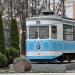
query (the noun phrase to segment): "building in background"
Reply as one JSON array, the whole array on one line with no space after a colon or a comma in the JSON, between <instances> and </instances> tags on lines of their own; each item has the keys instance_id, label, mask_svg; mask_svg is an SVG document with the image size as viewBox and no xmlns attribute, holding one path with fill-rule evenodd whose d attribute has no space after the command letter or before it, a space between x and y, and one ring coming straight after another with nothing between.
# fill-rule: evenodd
<instances>
[{"instance_id":1,"label":"building in background","mask_svg":"<svg viewBox=\"0 0 75 75\"><path fill-rule=\"evenodd\" d=\"M46 4L48 5L45 7L48 11L49 8L49 10L53 10L55 14L61 16L65 16L69 18L75 18L75 0L45 0L48 2ZM63 3L64 3L64 4L63 5Z\"/></svg>"},{"instance_id":2,"label":"building in background","mask_svg":"<svg viewBox=\"0 0 75 75\"><path fill-rule=\"evenodd\" d=\"M65 0L65 11L66 17L73 18L75 18L75 0Z\"/></svg>"}]
</instances>

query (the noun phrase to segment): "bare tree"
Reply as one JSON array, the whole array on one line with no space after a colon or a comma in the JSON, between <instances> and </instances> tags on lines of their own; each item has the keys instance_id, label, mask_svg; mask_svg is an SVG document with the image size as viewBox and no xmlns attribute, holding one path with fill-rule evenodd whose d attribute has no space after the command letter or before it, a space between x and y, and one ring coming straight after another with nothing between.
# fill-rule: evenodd
<instances>
[{"instance_id":1,"label":"bare tree","mask_svg":"<svg viewBox=\"0 0 75 75\"><path fill-rule=\"evenodd\" d=\"M3 16L4 26L8 25L9 29L10 27L10 21L14 16L17 20L18 19L19 24L21 24L22 30L22 51L25 51L22 53L25 53L26 47L25 48L26 42L26 18L29 17L36 15L38 15L43 11L41 10L46 10L46 9L50 10L54 9L53 10L56 14L60 14L60 10L62 12L64 8L63 9L64 4L63 6L64 1L63 3L64 0L62 1L63 0L58 0L58 2L56 3L57 0L0 0L0 12L2 12Z\"/></svg>"}]
</instances>

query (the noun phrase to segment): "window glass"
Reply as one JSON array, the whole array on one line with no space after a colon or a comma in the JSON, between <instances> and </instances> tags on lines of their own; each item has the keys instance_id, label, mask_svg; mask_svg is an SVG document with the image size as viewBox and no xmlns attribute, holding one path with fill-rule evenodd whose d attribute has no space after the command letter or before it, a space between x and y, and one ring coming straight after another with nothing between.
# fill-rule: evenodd
<instances>
[{"instance_id":1,"label":"window glass","mask_svg":"<svg viewBox=\"0 0 75 75\"><path fill-rule=\"evenodd\" d=\"M34 27L29 27L29 37L30 39L34 39L38 38L38 27L36 27L32 26Z\"/></svg>"},{"instance_id":2,"label":"window glass","mask_svg":"<svg viewBox=\"0 0 75 75\"><path fill-rule=\"evenodd\" d=\"M49 38L49 27L47 26L40 26L34 27L36 26L33 26L29 27L29 38L31 39L35 39L39 37L40 39L44 39Z\"/></svg>"},{"instance_id":3,"label":"window glass","mask_svg":"<svg viewBox=\"0 0 75 75\"><path fill-rule=\"evenodd\" d=\"M70 25L65 25L64 23L63 28L63 39L66 40L74 40L74 34L75 36L74 31L74 26Z\"/></svg>"},{"instance_id":4,"label":"window glass","mask_svg":"<svg viewBox=\"0 0 75 75\"><path fill-rule=\"evenodd\" d=\"M51 38L53 39L57 39L57 26L51 26Z\"/></svg>"},{"instance_id":5,"label":"window glass","mask_svg":"<svg viewBox=\"0 0 75 75\"><path fill-rule=\"evenodd\" d=\"M40 39L44 39L49 38L49 27L47 26L40 26L39 29L39 37Z\"/></svg>"}]
</instances>

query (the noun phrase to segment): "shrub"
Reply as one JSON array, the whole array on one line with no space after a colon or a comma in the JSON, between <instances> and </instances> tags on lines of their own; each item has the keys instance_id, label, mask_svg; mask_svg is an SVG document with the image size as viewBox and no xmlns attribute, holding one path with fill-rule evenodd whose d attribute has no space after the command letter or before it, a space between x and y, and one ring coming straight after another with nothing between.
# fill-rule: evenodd
<instances>
[{"instance_id":1,"label":"shrub","mask_svg":"<svg viewBox=\"0 0 75 75\"><path fill-rule=\"evenodd\" d=\"M19 50L19 32L17 24L16 19L12 19L11 21L10 32L10 33L9 46L12 47L17 48L15 49Z\"/></svg>"},{"instance_id":2,"label":"shrub","mask_svg":"<svg viewBox=\"0 0 75 75\"><path fill-rule=\"evenodd\" d=\"M7 63L7 57L5 55L0 52L0 67L5 67Z\"/></svg>"},{"instance_id":3,"label":"shrub","mask_svg":"<svg viewBox=\"0 0 75 75\"><path fill-rule=\"evenodd\" d=\"M8 64L14 63L13 62L14 58L19 57L19 51L17 49L10 47L11 48L7 48L6 51L6 55L8 60Z\"/></svg>"}]
</instances>

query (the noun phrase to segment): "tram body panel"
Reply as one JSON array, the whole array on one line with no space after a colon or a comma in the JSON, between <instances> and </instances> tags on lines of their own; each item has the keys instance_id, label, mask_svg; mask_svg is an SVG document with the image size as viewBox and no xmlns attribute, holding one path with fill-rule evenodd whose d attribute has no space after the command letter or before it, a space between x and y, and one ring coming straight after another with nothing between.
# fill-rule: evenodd
<instances>
[{"instance_id":1,"label":"tram body panel","mask_svg":"<svg viewBox=\"0 0 75 75\"><path fill-rule=\"evenodd\" d=\"M58 57L59 56L60 56L64 53L75 53L75 42L73 41L74 42L70 41L71 42L66 41L52 40L48 39L50 40L43 39L45 40L27 40L27 50L26 55L28 59L40 59L38 60L42 59L46 60L50 59L54 59Z\"/></svg>"}]
</instances>

